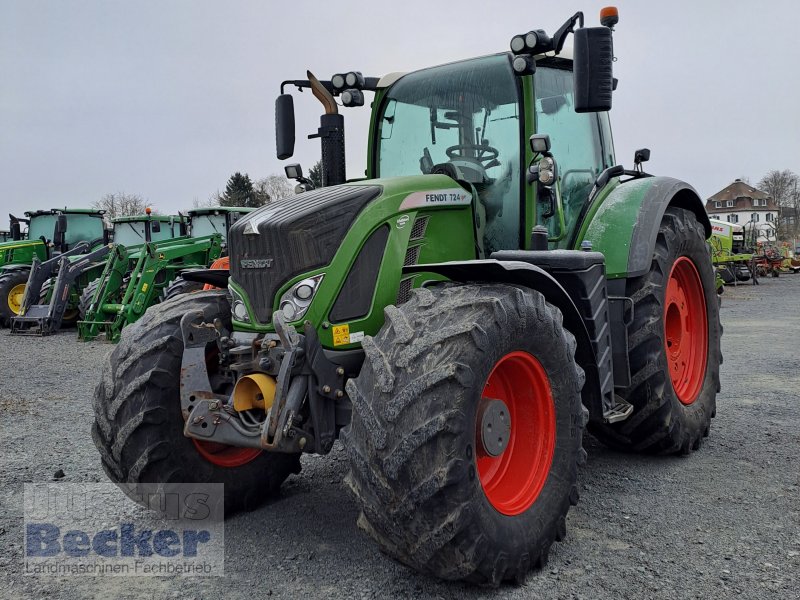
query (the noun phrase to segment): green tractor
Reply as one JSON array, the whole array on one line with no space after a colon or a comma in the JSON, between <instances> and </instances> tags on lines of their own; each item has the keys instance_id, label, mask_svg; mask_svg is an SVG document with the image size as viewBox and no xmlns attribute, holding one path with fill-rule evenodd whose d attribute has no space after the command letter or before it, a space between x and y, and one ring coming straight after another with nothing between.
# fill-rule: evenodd
<instances>
[{"instance_id":1,"label":"green tractor","mask_svg":"<svg viewBox=\"0 0 800 600\"><path fill-rule=\"evenodd\" d=\"M46 336L55 333L64 325L75 325L81 315L81 298L93 289L96 281L103 271L112 247L108 242L90 251L88 245L77 245L69 251L45 261L33 260L19 314L11 319L11 334L17 334ZM182 217L153 215L148 207L146 215L120 217L112 220L114 240L117 245L122 245L132 252L141 247L145 242L171 239L185 231L186 226Z\"/></svg>"},{"instance_id":2,"label":"green tractor","mask_svg":"<svg viewBox=\"0 0 800 600\"><path fill-rule=\"evenodd\" d=\"M104 211L85 209L66 209L59 209L31 211L25 213L25 218L17 218L10 214L12 241L0 243L0 326L8 326L12 317L17 316L20 312L27 282L34 259L41 262L72 252L78 247L81 252L104 244L108 240L103 218ZM22 232L22 224L27 224L27 232Z\"/></svg>"},{"instance_id":3,"label":"green tractor","mask_svg":"<svg viewBox=\"0 0 800 600\"><path fill-rule=\"evenodd\" d=\"M137 248L131 248L121 244L115 244L102 272L92 285L86 289L80 303L81 319L78 324L79 338L88 342L103 333L107 341L116 342L125 326L138 320L148 307L168 297L202 289L205 283L188 279L190 271L206 268L220 256L225 249L228 227L253 209L237 207L217 207L188 211L189 235L158 241L154 239ZM181 278L185 272L187 279Z\"/></svg>"},{"instance_id":4,"label":"green tractor","mask_svg":"<svg viewBox=\"0 0 800 600\"><path fill-rule=\"evenodd\" d=\"M277 156L288 159L294 150L294 110L287 86L311 90L326 108L317 134L322 140L323 187L274 202L240 220L231 228L229 289L185 295L155 307L125 333L109 359L95 394L93 437L108 476L134 497L137 486L152 482L223 482L226 513L253 508L272 496L289 474L300 472L302 453L326 455L340 439L350 461L346 481L360 508L359 526L390 556L415 569L445 579L496 585L505 580L523 580L530 568L545 564L552 543L565 538L567 510L578 501L578 469L587 457L581 443L585 427L614 449L654 454L686 454L698 449L708 432L718 393L721 328L707 237L712 233L701 199L688 183L643 172L649 151L639 150L632 170L616 164L608 115L614 86L612 30L617 12L603 11L600 27L585 27L578 12L551 36L539 29L511 38L511 51L378 79L351 72L284 82L276 106ZM374 92L366 179L345 181L344 120L338 107L363 105L365 91ZM294 164L286 172L303 183L301 170ZM221 283L219 271L207 271L208 283ZM572 53L563 46L569 33L575 35Z\"/></svg>"}]
</instances>

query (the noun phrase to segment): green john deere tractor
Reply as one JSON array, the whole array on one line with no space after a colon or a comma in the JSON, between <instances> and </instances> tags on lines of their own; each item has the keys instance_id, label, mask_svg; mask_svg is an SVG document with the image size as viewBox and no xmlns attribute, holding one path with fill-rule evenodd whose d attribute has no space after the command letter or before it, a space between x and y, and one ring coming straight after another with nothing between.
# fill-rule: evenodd
<instances>
[{"instance_id":1,"label":"green john deere tractor","mask_svg":"<svg viewBox=\"0 0 800 600\"><path fill-rule=\"evenodd\" d=\"M34 261L44 262L67 253L85 252L103 244L107 239L103 218L103 211L84 209L65 209L58 209L31 211L25 213L25 218L17 218L10 214L12 241L0 243L0 326L8 326L12 317L18 315L22 307L23 298L31 267ZM22 223L27 224L27 233L22 231Z\"/></svg>"},{"instance_id":2,"label":"green john deere tractor","mask_svg":"<svg viewBox=\"0 0 800 600\"><path fill-rule=\"evenodd\" d=\"M512 38L510 52L375 79L355 72L283 82L282 87L310 88L326 109L317 134L322 141L323 187L274 202L240 220L231 228L228 290L188 294L154 307L122 336L95 391L93 436L109 478L132 489L147 482L224 482L226 512L251 508L271 496L289 474L299 472L301 453L327 454L339 438L351 463L346 480L360 508L359 524L385 553L418 570L442 578L492 584L524 578L531 567L544 565L552 542L565 538L567 512L578 500L577 472L587 457L582 444L584 426L613 448L655 454L686 454L698 449L708 432L718 392L721 330L707 238L711 231L702 201L691 186L676 179L649 175L641 169L649 151L638 151L631 171L616 164L608 115L614 86L612 34L616 11L604 11L600 27L585 27L579 12L551 35L538 29ZM337 107L363 105L365 91L374 92L366 179L345 181L344 120ZM276 102L277 156L286 159L293 153L294 115L291 96L282 93ZM208 282L222 284L219 271L207 272ZM569 33L574 35L573 52L563 46ZM293 164L286 174L304 181Z\"/></svg>"},{"instance_id":3,"label":"green john deere tractor","mask_svg":"<svg viewBox=\"0 0 800 600\"><path fill-rule=\"evenodd\" d=\"M19 314L11 319L11 334L18 334L46 336L55 333L64 325L75 325L79 318L83 316L81 299L92 292L97 280L103 271L113 247L107 243L92 249L77 246L69 251L45 261L33 260ZM146 215L120 217L112 220L115 244L124 246L129 252L136 252L147 241L158 241L171 239L185 231L186 226L183 217L152 215L148 207Z\"/></svg>"},{"instance_id":4,"label":"green john deere tractor","mask_svg":"<svg viewBox=\"0 0 800 600\"><path fill-rule=\"evenodd\" d=\"M103 271L91 286L86 289L80 303L81 319L78 324L79 338L88 341L104 333L107 341L116 342L125 326L138 320L148 307L170 296L202 289L204 282L188 280L190 271L206 268L221 255L225 247L228 227L253 209L237 207L217 207L188 211L189 235L158 241L154 239L137 248L115 244ZM186 274L187 279L182 279L181 274Z\"/></svg>"}]
</instances>

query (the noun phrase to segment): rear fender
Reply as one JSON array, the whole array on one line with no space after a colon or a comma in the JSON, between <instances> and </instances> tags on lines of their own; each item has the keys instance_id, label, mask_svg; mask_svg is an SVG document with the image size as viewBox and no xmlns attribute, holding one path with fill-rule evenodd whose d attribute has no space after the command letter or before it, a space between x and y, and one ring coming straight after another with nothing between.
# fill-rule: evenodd
<instances>
[{"instance_id":1,"label":"rear fender","mask_svg":"<svg viewBox=\"0 0 800 600\"><path fill-rule=\"evenodd\" d=\"M636 277L649 272L662 217L669 206L684 208L694 213L704 228L707 239L711 234L711 225L702 201L694 188L682 181L667 177L645 177L623 182L610 191L590 218L588 225L584 224L583 235L579 237L576 247L584 240L591 241L593 251L603 252L606 259L607 278Z\"/></svg>"}]
</instances>

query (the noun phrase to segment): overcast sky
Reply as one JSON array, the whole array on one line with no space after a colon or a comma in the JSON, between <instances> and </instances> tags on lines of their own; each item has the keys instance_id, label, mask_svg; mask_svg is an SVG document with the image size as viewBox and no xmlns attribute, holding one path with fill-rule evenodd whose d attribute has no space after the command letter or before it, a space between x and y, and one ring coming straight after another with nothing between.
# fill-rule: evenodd
<instances>
[{"instance_id":1,"label":"overcast sky","mask_svg":"<svg viewBox=\"0 0 800 600\"><path fill-rule=\"evenodd\" d=\"M233 171L247 172L254 179L282 171L283 163L275 158L274 101L281 79L303 78L307 68L325 80L338 71L357 70L375 76L506 50L511 35L540 27L552 34L575 10L584 10L588 25L597 25L601 2L533 2L527 0L436 2L432 0L304 2L232 1L62 1L0 0L0 230L7 227L6 213L58 206L85 206L110 192L138 193L164 213L187 208L222 188ZM619 1L620 21L615 34L615 74L620 80L611 115L618 161L630 167L635 149L648 146L653 151L648 171L687 180L706 198L738 177L747 175L754 183L770 169L800 170L800 4L796 0L756 2L750 1ZM296 98L298 141L296 157L307 169L319 156L319 141L304 139L317 128L320 106L307 92ZM347 109L348 177L360 177L365 166L367 109Z\"/></svg>"}]
</instances>

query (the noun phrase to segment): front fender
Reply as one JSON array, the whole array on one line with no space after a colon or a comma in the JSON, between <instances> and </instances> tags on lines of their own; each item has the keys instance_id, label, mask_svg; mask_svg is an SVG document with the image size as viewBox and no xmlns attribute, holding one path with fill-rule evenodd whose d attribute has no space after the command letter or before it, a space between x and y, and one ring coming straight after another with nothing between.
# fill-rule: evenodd
<instances>
[{"instance_id":1,"label":"front fender","mask_svg":"<svg viewBox=\"0 0 800 600\"><path fill-rule=\"evenodd\" d=\"M576 360L584 371L586 379L582 393L583 402L595 419L601 419L604 411L600 376L597 366L597 359L593 350L589 333L577 307L563 286L550 274L538 266L523 261L486 259L482 260L456 261L403 267L403 273L433 273L458 282L485 282L513 284L530 288L542 293L547 301L557 307L562 313L564 327L576 337Z\"/></svg>"},{"instance_id":2,"label":"front fender","mask_svg":"<svg viewBox=\"0 0 800 600\"><path fill-rule=\"evenodd\" d=\"M582 226L583 232L577 244L584 240L591 241L593 250L601 252L605 255L607 278L613 278L639 276L649 271L660 224L667 207L674 206L687 209L694 213L705 230L707 239L711 234L711 225L702 201L696 191L688 183L669 177L646 177L621 182L602 198L598 207L589 217L589 223Z\"/></svg>"}]
</instances>

